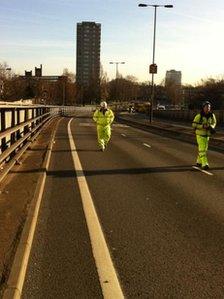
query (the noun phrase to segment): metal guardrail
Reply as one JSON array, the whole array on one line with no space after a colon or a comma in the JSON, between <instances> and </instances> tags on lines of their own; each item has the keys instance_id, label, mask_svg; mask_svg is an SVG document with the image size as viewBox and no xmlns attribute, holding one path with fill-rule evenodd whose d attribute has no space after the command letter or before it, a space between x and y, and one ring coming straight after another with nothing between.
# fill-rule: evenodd
<instances>
[{"instance_id":1,"label":"metal guardrail","mask_svg":"<svg viewBox=\"0 0 224 299\"><path fill-rule=\"evenodd\" d=\"M178 140L192 144L196 144L195 132L194 131L191 127L192 126L186 127L188 126L181 126L173 124L166 126L166 123L160 122L155 122L151 124L148 122L141 121L141 119L137 120L136 119L126 118L122 115L118 115L115 119L119 122L133 127L148 132L165 137ZM223 140L223 134L218 134L217 132L217 135L211 137L210 140L210 149L212 149L219 152L224 153Z\"/></svg>"},{"instance_id":2,"label":"metal guardrail","mask_svg":"<svg viewBox=\"0 0 224 299\"><path fill-rule=\"evenodd\" d=\"M36 138L44 124L51 120L54 116L60 115L61 107L57 106L13 106L9 105L5 106L1 105L0 108L0 163L1 167L0 182L2 181L11 168L18 160L28 147L32 141Z\"/></svg>"},{"instance_id":3,"label":"metal guardrail","mask_svg":"<svg viewBox=\"0 0 224 299\"><path fill-rule=\"evenodd\" d=\"M192 122L192 121L197 113L199 113L199 111L197 110L155 110L154 112L154 116L158 118L169 120L183 121L188 122ZM212 112L214 112L216 116L218 126L219 125L223 125L224 123L224 110L216 110Z\"/></svg>"}]
</instances>

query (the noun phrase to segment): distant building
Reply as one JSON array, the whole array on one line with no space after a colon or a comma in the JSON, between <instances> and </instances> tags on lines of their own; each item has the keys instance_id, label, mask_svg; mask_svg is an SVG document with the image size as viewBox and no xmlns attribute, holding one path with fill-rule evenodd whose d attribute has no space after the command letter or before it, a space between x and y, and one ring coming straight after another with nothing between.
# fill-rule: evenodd
<instances>
[{"instance_id":1,"label":"distant building","mask_svg":"<svg viewBox=\"0 0 224 299\"><path fill-rule=\"evenodd\" d=\"M101 24L93 22L83 22L81 23L77 23L77 44L76 75L76 79L78 84L82 86L89 86L93 84L99 83L100 73L100 55L101 33Z\"/></svg>"},{"instance_id":2,"label":"distant building","mask_svg":"<svg viewBox=\"0 0 224 299\"><path fill-rule=\"evenodd\" d=\"M23 80L25 88L24 97L29 98L36 98L36 103L52 104L65 105L67 104L66 87L68 77L63 75L61 76L56 75L50 76L43 76L42 73L42 63L39 67L35 67L35 76L32 71L25 71L25 75L19 77Z\"/></svg>"},{"instance_id":3,"label":"distant building","mask_svg":"<svg viewBox=\"0 0 224 299\"><path fill-rule=\"evenodd\" d=\"M181 78L182 76L181 71L171 70L166 72L165 85L165 86L167 93L168 98L171 104L175 106L180 106L181 104Z\"/></svg>"},{"instance_id":4,"label":"distant building","mask_svg":"<svg viewBox=\"0 0 224 299\"><path fill-rule=\"evenodd\" d=\"M32 70L30 71L25 71L25 76L26 78L31 77L32 77Z\"/></svg>"},{"instance_id":5,"label":"distant building","mask_svg":"<svg viewBox=\"0 0 224 299\"><path fill-rule=\"evenodd\" d=\"M171 70L169 71L167 71L166 74L165 82L165 86L172 85L181 86L181 80L182 76L181 71Z\"/></svg>"},{"instance_id":6,"label":"distant building","mask_svg":"<svg viewBox=\"0 0 224 299\"><path fill-rule=\"evenodd\" d=\"M36 67L35 68L35 76L38 77L42 77L42 65L41 63L40 68Z\"/></svg>"}]
</instances>

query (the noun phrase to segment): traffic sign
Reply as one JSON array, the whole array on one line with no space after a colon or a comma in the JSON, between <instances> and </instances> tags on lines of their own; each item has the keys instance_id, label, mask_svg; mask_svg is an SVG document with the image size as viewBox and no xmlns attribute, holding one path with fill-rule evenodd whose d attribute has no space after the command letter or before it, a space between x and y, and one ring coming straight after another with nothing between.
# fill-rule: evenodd
<instances>
[{"instance_id":1,"label":"traffic sign","mask_svg":"<svg viewBox=\"0 0 224 299\"><path fill-rule=\"evenodd\" d=\"M155 64L151 64L149 67L149 73L152 74L156 74L157 72L157 65Z\"/></svg>"}]
</instances>

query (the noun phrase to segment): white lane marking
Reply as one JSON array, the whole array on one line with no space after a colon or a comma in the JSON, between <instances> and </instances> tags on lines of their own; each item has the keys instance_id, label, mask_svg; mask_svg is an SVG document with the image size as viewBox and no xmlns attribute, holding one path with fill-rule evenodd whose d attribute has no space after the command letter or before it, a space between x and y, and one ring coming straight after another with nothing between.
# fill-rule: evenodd
<instances>
[{"instance_id":1,"label":"white lane marking","mask_svg":"<svg viewBox=\"0 0 224 299\"><path fill-rule=\"evenodd\" d=\"M92 127L96 125L93 123L79 123L79 126L86 127Z\"/></svg>"},{"instance_id":2,"label":"white lane marking","mask_svg":"<svg viewBox=\"0 0 224 299\"><path fill-rule=\"evenodd\" d=\"M145 143L143 143L143 145L149 148L151 148L151 146L149 144Z\"/></svg>"},{"instance_id":3,"label":"white lane marking","mask_svg":"<svg viewBox=\"0 0 224 299\"><path fill-rule=\"evenodd\" d=\"M130 126L122 124L116 123L115 124L114 122L113 127L127 128L131 127Z\"/></svg>"},{"instance_id":4,"label":"white lane marking","mask_svg":"<svg viewBox=\"0 0 224 299\"><path fill-rule=\"evenodd\" d=\"M214 174L205 170L201 169L200 168L196 166L192 166L192 168L193 168L208 175L213 176Z\"/></svg>"},{"instance_id":5,"label":"white lane marking","mask_svg":"<svg viewBox=\"0 0 224 299\"><path fill-rule=\"evenodd\" d=\"M113 298L119 299L124 297L111 257L105 239L93 202L84 173L83 172L82 166L77 153L75 143L72 134L71 130L71 126L72 118L68 124L68 133L71 151L74 167L77 175L77 179L80 191L84 211L88 228L94 257L104 298L108 299Z\"/></svg>"},{"instance_id":6,"label":"white lane marking","mask_svg":"<svg viewBox=\"0 0 224 299\"><path fill-rule=\"evenodd\" d=\"M126 135L125 134L121 134L121 136L126 137Z\"/></svg>"}]
</instances>

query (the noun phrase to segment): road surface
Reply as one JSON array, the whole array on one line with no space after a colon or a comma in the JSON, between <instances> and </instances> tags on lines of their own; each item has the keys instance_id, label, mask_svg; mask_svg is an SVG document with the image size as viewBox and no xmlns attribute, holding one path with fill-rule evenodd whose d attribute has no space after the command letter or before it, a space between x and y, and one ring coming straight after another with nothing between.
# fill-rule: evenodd
<instances>
[{"instance_id":1,"label":"road surface","mask_svg":"<svg viewBox=\"0 0 224 299\"><path fill-rule=\"evenodd\" d=\"M72 119L71 126L72 134L94 204L117 275L120 285L126 298L224 298L224 195L224 163L223 154L210 151L209 156L211 168L207 174L192 167L195 161L197 151L196 146L190 144L160 136L119 124L114 124L111 141L105 152L100 152L97 147L95 126L89 118L80 117ZM63 118L57 131L36 231L22 295L22 299L43 298L99 298L103 297L84 213L71 153L67 128L70 118Z\"/></svg>"}]
</instances>

